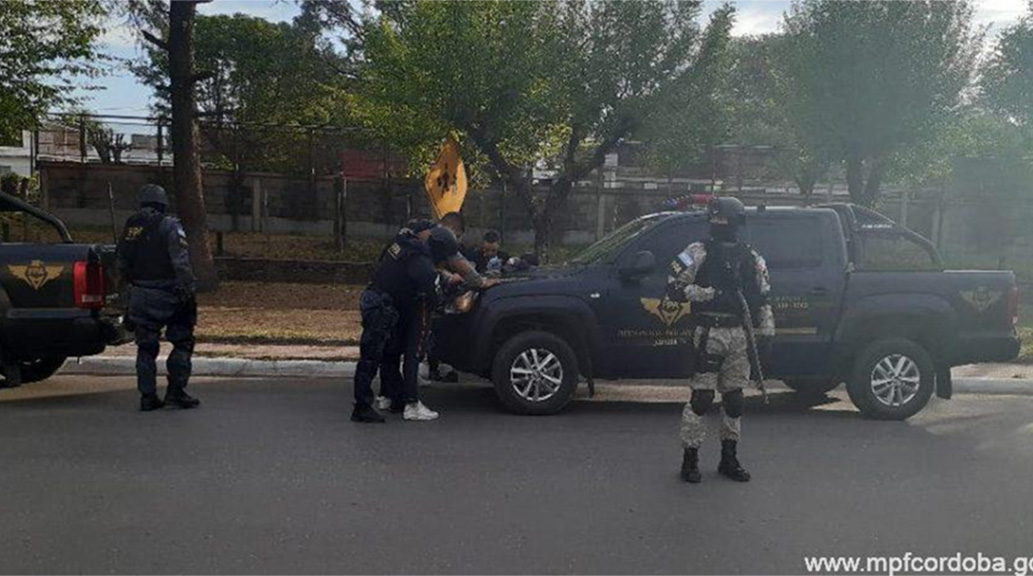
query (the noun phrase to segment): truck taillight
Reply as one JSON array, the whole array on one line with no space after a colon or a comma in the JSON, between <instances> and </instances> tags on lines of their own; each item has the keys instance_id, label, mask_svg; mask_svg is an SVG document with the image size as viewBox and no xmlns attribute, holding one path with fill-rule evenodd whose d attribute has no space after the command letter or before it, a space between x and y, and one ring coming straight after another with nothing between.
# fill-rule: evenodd
<instances>
[{"instance_id":1,"label":"truck taillight","mask_svg":"<svg viewBox=\"0 0 1033 576\"><path fill-rule=\"evenodd\" d=\"M1019 288L1013 285L1010 291L1008 305L1009 315L1012 320L1012 327L1017 326L1018 322L1019 301L1020 299Z\"/></svg>"},{"instance_id":2,"label":"truck taillight","mask_svg":"<svg viewBox=\"0 0 1033 576\"><path fill-rule=\"evenodd\" d=\"M82 261L74 263L74 298L76 307L88 309L98 309L103 308L105 301L105 282L103 265L99 263Z\"/></svg>"}]
</instances>

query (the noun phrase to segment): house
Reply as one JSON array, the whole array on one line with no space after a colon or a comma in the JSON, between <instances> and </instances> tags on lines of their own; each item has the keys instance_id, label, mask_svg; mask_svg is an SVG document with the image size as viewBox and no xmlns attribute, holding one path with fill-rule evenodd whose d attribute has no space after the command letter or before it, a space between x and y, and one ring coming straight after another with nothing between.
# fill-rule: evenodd
<instances>
[{"instance_id":1,"label":"house","mask_svg":"<svg viewBox=\"0 0 1033 576\"><path fill-rule=\"evenodd\" d=\"M12 172L24 177L31 177L33 157L33 141L31 132L23 130L19 133L8 137L0 136L0 175Z\"/></svg>"}]
</instances>

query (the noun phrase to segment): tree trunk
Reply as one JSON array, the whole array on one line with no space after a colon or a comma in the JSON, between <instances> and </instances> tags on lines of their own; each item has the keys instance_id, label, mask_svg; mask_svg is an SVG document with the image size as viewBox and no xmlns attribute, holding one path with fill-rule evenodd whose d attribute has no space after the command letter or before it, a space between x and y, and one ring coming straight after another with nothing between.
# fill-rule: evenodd
<instances>
[{"instance_id":1,"label":"tree trunk","mask_svg":"<svg viewBox=\"0 0 1033 576\"><path fill-rule=\"evenodd\" d=\"M849 193L851 200L856 203L863 204L864 192L863 161L859 154L849 153L846 159L846 175Z\"/></svg>"},{"instance_id":2,"label":"tree trunk","mask_svg":"<svg viewBox=\"0 0 1033 576\"><path fill-rule=\"evenodd\" d=\"M169 56L172 118L171 133L174 164L173 169L174 187L177 210L190 243L190 257L200 291L210 291L217 288L218 281L210 248L205 206L204 202L196 120L193 35L196 3L189 1L171 1L170 6L168 48Z\"/></svg>"},{"instance_id":3,"label":"tree trunk","mask_svg":"<svg viewBox=\"0 0 1033 576\"><path fill-rule=\"evenodd\" d=\"M875 159L871 164L868 177L864 189L864 205L873 208L879 199L881 182L885 173L885 163Z\"/></svg>"}]
</instances>

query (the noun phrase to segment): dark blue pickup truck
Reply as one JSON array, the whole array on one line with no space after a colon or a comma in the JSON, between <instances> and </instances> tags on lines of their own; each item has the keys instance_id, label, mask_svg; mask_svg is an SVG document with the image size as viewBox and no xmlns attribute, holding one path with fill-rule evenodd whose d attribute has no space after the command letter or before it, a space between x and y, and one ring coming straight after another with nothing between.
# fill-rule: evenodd
<instances>
[{"instance_id":1,"label":"dark blue pickup truck","mask_svg":"<svg viewBox=\"0 0 1033 576\"><path fill-rule=\"evenodd\" d=\"M126 339L122 321L126 302L124 286L118 274L114 245L74 243L64 224L54 216L7 194L0 193L0 214L19 213L41 225L53 229L61 241L55 244L17 243L0 241L0 373L3 377L0 386L15 386L48 378L62 366L66 358L99 354L108 345L122 342Z\"/></svg>"},{"instance_id":2,"label":"dark blue pickup truck","mask_svg":"<svg viewBox=\"0 0 1033 576\"><path fill-rule=\"evenodd\" d=\"M934 392L945 399L951 396L951 366L1014 359L1020 349L1015 329L1018 295L1013 273L1004 271L946 271L935 248L928 240L872 211L848 203L812 208L751 209L747 230L748 240L766 259L770 270L777 334L764 361L766 376L782 380L801 393L822 394L845 382L852 401L866 417L903 420L920 411ZM467 312L437 318L437 343L442 360L461 370L490 377L503 404L518 413L549 414L560 411L569 401L583 375L591 387L594 378L686 378L693 373L691 346L692 307L664 299L669 263L688 243L706 238L707 226L703 213L673 212L644 216L614 231L562 266L540 269L484 292Z\"/></svg>"}]
</instances>

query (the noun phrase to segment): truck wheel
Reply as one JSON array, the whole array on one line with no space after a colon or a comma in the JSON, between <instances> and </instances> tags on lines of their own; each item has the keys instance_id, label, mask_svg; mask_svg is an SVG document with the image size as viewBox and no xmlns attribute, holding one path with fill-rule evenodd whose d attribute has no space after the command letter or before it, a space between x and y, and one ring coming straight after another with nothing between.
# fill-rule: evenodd
<instances>
[{"instance_id":1,"label":"truck wheel","mask_svg":"<svg viewBox=\"0 0 1033 576\"><path fill-rule=\"evenodd\" d=\"M45 380L53 375L63 366L67 359L66 357L45 357L31 360L21 361L21 368L22 384L31 383Z\"/></svg>"},{"instance_id":2,"label":"truck wheel","mask_svg":"<svg viewBox=\"0 0 1033 576\"><path fill-rule=\"evenodd\" d=\"M847 385L847 390L852 401L865 417L884 420L904 420L919 412L927 403L935 387L934 366L929 354L920 346L911 340L898 338L875 341L863 350L856 360Z\"/></svg>"},{"instance_id":3,"label":"truck wheel","mask_svg":"<svg viewBox=\"0 0 1033 576\"><path fill-rule=\"evenodd\" d=\"M529 331L517 334L505 342L495 355L492 372L494 387L499 398L506 408L515 413L534 415L544 415L553 414L563 409L572 398L577 387L579 371L576 356L570 346L560 337L544 331Z\"/></svg>"},{"instance_id":4,"label":"truck wheel","mask_svg":"<svg viewBox=\"0 0 1033 576\"><path fill-rule=\"evenodd\" d=\"M837 379L832 379L793 378L795 379L788 379L783 381L786 386L798 393L804 396L822 396L838 387L840 383Z\"/></svg>"}]
</instances>

